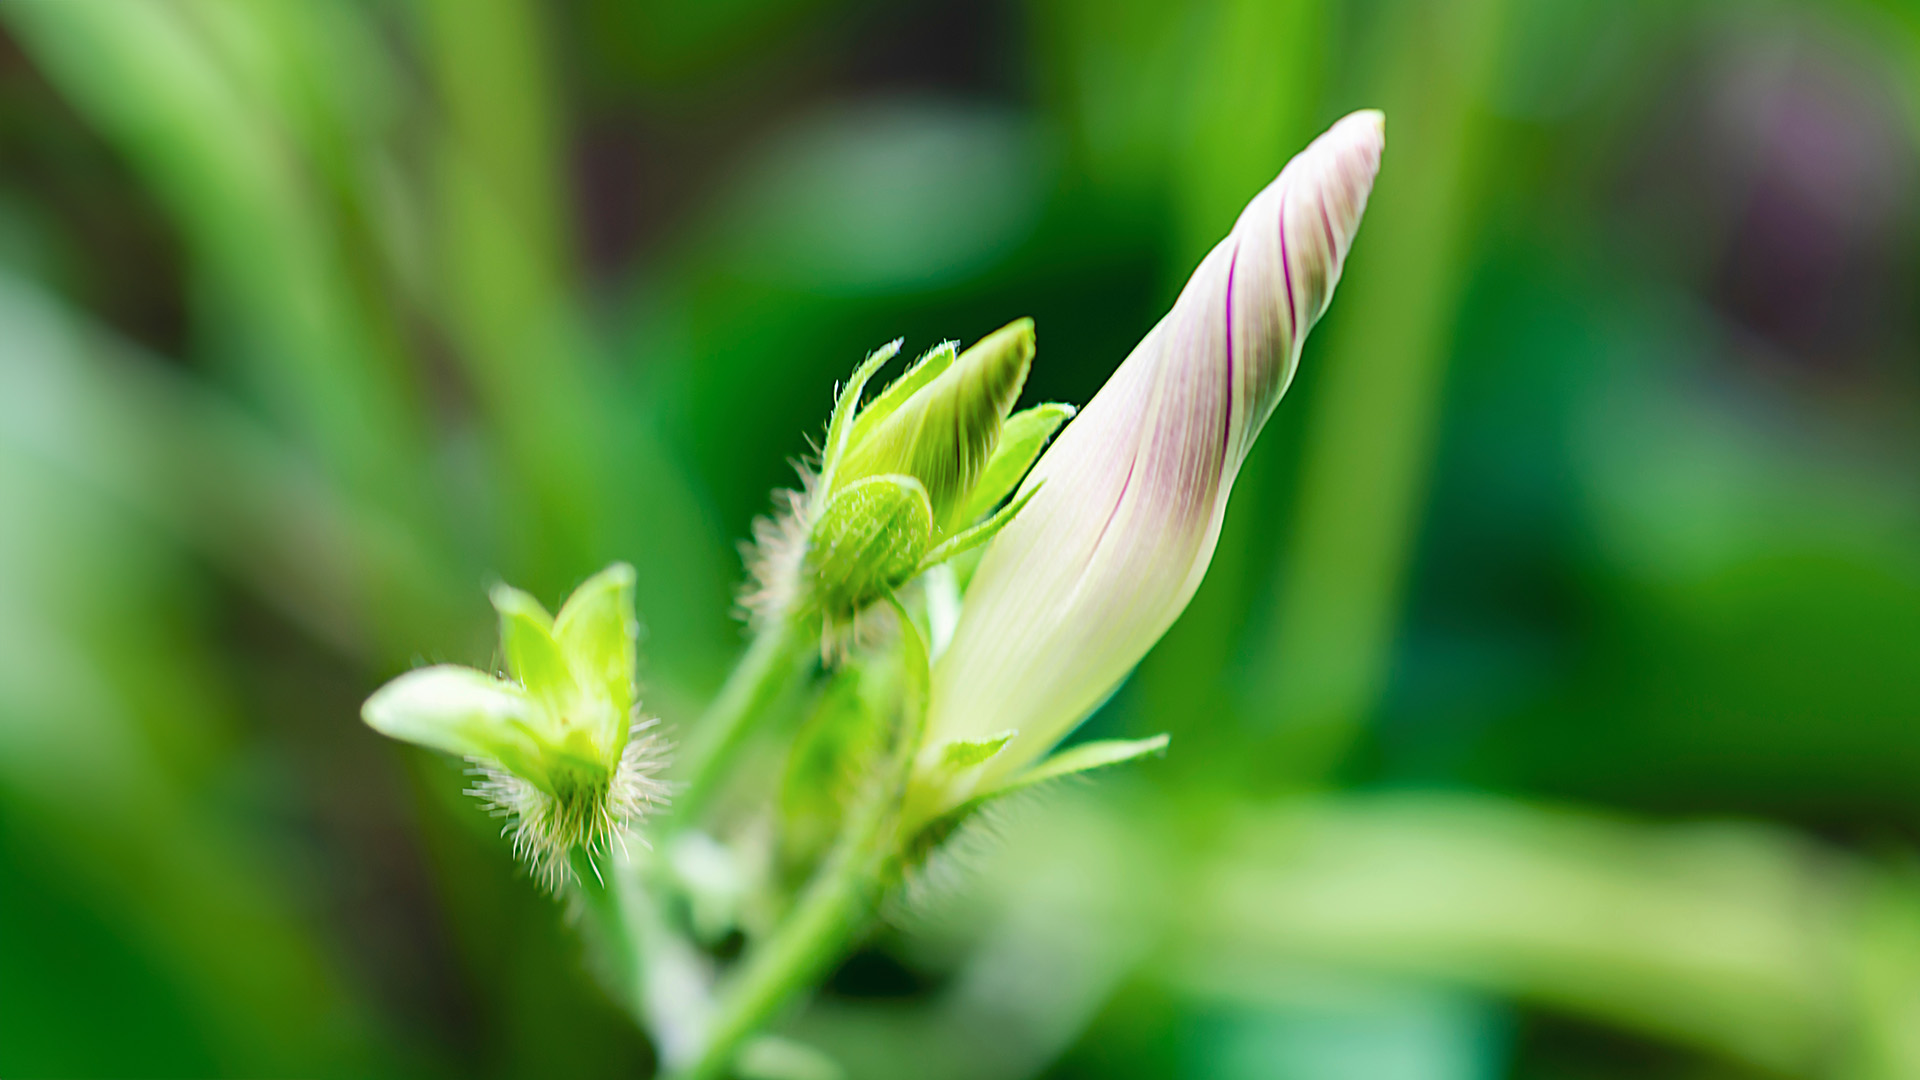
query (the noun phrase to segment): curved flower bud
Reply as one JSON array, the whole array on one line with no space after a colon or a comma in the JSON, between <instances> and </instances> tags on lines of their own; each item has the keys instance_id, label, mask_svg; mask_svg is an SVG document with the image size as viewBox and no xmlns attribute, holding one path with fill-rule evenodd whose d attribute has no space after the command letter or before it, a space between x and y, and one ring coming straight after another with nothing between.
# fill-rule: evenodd
<instances>
[{"instance_id":1,"label":"curved flower bud","mask_svg":"<svg viewBox=\"0 0 1920 1080\"><path fill-rule=\"evenodd\" d=\"M1327 307L1358 226L1385 146L1383 116L1368 110L1347 116L1292 160L1276 180L1251 201L1228 236L1203 261L1172 308L1040 460L1022 486L1032 503L989 547L968 589L955 637L933 669L928 733L919 764L922 785L943 788L945 806L1005 783L1045 753L1104 700L1185 608L1209 565L1236 470L1294 374L1304 337ZM947 745L994 739L1011 728L1015 736L985 763L963 773L942 767Z\"/></svg>"},{"instance_id":2,"label":"curved flower bud","mask_svg":"<svg viewBox=\"0 0 1920 1080\"><path fill-rule=\"evenodd\" d=\"M572 849L600 850L665 798L665 786L653 777L663 765L661 744L647 732L655 721L633 719L637 624L633 611L634 570L617 563L581 585L553 617L530 595L502 584L490 596L500 617L502 648L510 679L455 665L440 665L408 672L379 689L363 706L363 719L377 731L397 739L470 758L483 770L475 792L506 817L517 855L528 860L547 886L557 888L568 876Z\"/></svg>"},{"instance_id":3,"label":"curved flower bud","mask_svg":"<svg viewBox=\"0 0 1920 1080\"><path fill-rule=\"evenodd\" d=\"M749 611L761 622L801 612L821 620L823 650L831 655L855 636L861 612L933 565L985 542L1019 511L1018 503L981 522L1007 496L1069 409L1051 405L1010 417L1036 351L1032 320L1020 318L956 356L952 342L930 351L862 409L859 399L867 383L898 350L898 341L870 355L840 394L826 435L818 476L803 470L804 492L787 494L785 511L776 519L757 524L753 590L745 600Z\"/></svg>"}]
</instances>

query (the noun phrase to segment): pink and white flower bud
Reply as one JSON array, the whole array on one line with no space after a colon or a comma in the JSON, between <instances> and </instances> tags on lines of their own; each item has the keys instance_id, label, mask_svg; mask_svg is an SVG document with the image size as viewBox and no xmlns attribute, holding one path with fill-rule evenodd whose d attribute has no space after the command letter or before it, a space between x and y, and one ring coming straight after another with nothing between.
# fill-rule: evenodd
<instances>
[{"instance_id":1,"label":"pink and white flower bud","mask_svg":"<svg viewBox=\"0 0 1920 1080\"><path fill-rule=\"evenodd\" d=\"M970 584L954 638L933 667L928 733L920 763L923 782L934 782L946 745L1018 733L973 776L951 776L947 799L956 801L1019 773L1071 731L1114 690L1187 605L1208 567L1236 472L1295 372L1305 336L1327 307L1363 213L1384 149L1384 117L1375 110L1349 114L1300 153L1245 209L1229 235L1204 259L1174 305L1038 462L1021 489L1037 492L1021 514L993 541Z\"/></svg>"}]
</instances>

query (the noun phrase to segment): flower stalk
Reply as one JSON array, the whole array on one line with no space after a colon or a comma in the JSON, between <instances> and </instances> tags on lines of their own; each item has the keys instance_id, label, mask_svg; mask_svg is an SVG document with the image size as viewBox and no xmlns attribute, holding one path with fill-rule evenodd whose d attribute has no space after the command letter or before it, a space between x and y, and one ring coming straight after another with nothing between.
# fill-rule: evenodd
<instances>
[{"instance_id":1,"label":"flower stalk","mask_svg":"<svg viewBox=\"0 0 1920 1080\"><path fill-rule=\"evenodd\" d=\"M755 725L813 666L815 648L811 626L804 620L789 616L771 621L758 631L686 743L668 825L669 829L700 820L725 781L738 752L747 743Z\"/></svg>"}]
</instances>

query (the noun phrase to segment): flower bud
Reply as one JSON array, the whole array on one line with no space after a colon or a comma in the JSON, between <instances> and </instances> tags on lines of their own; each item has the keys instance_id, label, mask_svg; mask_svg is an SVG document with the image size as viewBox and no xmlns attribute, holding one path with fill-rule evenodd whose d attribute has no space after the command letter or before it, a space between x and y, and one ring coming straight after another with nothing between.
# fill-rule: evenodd
<instances>
[{"instance_id":1,"label":"flower bud","mask_svg":"<svg viewBox=\"0 0 1920 1080\"><path fill-rule=\"evenodd\" d=\"M835 489L868 476L897 474L914 477L924 487L936 524L951 530L997 446L1005 421L1022 388L1035 351L1033 321L1022 318L979 341L896 406L884 394L865 410L854 425L848 450L831 475Z\"/></svg>"},{"instance_id":2,"label":"flower bud","mask_svg":"<svg viewBox=\"0 0 1920 1080\"><path fill-rule=\"evenodd\" d=\"M849 641L861 611L939 562L985 542L1019 511L1014 505L988 517L1015 487L1046 441L1071 410L1061 406L1044 406L1010 417L1035 353L1033 323L1023 318L995 332L956 356L951 342L932 350L862 409L859 399L868 380L898 351L898 341L870 355L842 391L827 432L818 476L803 472L805 491L788 495L786 511L778 519L756 525L755 586L745 604L760 622L800 612L821 619L823 649L831 655Z\"/></svg>"},{"instance_id":3,"label":"flower bud","mask_svg":"<svg viewBox=\"0 0 1920 1080\"><path fill-rule=\"evenodd\" d=\"M1294 374L1304 337L1327 307L1363 212L1384 146L1384 121L1377 111L1348 115L1301 153L1247 207L1226 239L1205 258L1174 305L1035 466L1021 490L1032 501L989 547L969 587L953 641L933 667L928 734L919 762L920 784L944 788L946 805L1007 780L1045 753L1106 698L1187 605L1209 564L1236 470ZM994 739L1011 729L1016 733L992 758L963 774L941 765L948 745Z\"/></svg>"},{"instance_id":4,"label":"flower bud","mask_svg":"<svg viewBox=\"0 0 1920 1080\"><path fill-rule=\"evenodd\" d=\"M553 617L530 595L502 584L492 591L509 678L455 665L438 665L403 674L376 692L363 706L363 719L386 736L470 758L483 770L475 792L506 817L517 855L526 858L549 887L557 888L567 877L573 848L602 849L665 797L665 787L653 776L663 766L659 741L645 733L655 721L634 721L637 621L633 613L634 570L617 563L581 585Z\"/></svg>"}]
</instances>

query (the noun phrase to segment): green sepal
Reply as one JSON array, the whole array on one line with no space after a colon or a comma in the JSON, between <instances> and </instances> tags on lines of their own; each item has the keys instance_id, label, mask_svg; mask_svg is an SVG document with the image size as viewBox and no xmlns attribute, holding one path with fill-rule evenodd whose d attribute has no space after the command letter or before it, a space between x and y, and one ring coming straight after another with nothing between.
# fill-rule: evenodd
<instances>
[{"instance_id":1,"label":"green sepal","mask_svg":"<svg viewBox=\"0 0 1920 1080\"><path fill-rule=\"evenodd\" d=\"M978 740L955 740L942 747L940 765L955 772L983 764L994 757L1017 735L1017 731L1011 729L995 736Z\"/></svg>"},{"instance_id":2,"label":"green sepal","mask_svg":"<svg viewBox=\"0 0 1920 1080\"><path fill-rule=\"evenodd\" d=\"M1168 735L1163 734L1140 740L1102 740L1080 744L1055 754L1032 768L974 795L919 827L902 845L902 859L908 866L922 862L950 838L966 822L987 805L1009 795L1051 781L1134 760L1164 751L1170 740Z\"/></svg>"},{"instance_id":3,"label":"green sepal","mask_svg":"<svg viewBox=\"0 0 1920 1080\"><path fill-rule=\"evenodd\" d=\"M535 731L541 709L519 686L492 675L457 665L439 665L408 671L376 691L362 706L362 718L375 731L392 738L455 755L493 760L551 792L551 780L544 764L543 746Z\"/></svg>"},{"instance_id":4,"label":"green sepal","mask_svg":"<svg viewBox=\"0 0 1920 1080\"><path fill-rule=\"evenodd\" d=\"M586 684L590 694L601 695L621 721L622 744L626 728L625 719L633 704L638 629L634 598L636 575L632 566L617 562L581 584L565 602L553 621L553 637L576 679Z\"/></svg>"},{"instance_id":5,"label":"green sepal","mask_svg":"<svg viewBox=\"0 0 1920 1080\"><path fill-rule=\"evenodd\" d=\"M1170 735L1162 734L1138 740L1099 740L1079 744L1054 754L1026 771L1009 778L988 791L976 795L975 799L989 799L1064 777L1124 763L1151 755L1163 754L1170 741Z\"/></svg>"},{"instance_id":6,"label":"green sepal","mask_svg":"<svg viewBox=\"0 0 1920 1080\"><path fill-rule=\"evenodd\" d=\"M807 566L817 602L830 612L854 611L913 577L932 540L933 517L926 491L915 477L885 474L855 481L834 494L810 533Z\"/></svg>"},{"instance_id":7,"label":"green sepal","mask_svg":"<svg viewBox=\"0 0 1920 1080\"><path fill-rule=\"evenodd\" d=\"M927 553L909 578L985 543L1012 522L1014 518L1037 493L1043 484L1036 485L988 520L949 538Z\"/></svg>"},{"instance_id":8,"label":"green sepal","mask_svg":"<svg viewBox=\"0 0 1920 1080\"><path fill-rule=\"evenodd\" d=\"M853 430L851 443L858 444L871 434L878 425L894 412L917 391L945 372L953 363L957 355L957 342L947 341L936 346L917 359L911 367L859 412Z\"/></svg>"},{"instance_id":9,"label":"green sepal","mask_svg":"<svg viewBox=\"0 0 1920 1080\"><path fill-rule=\"evenodd\" d=\"M896 339L870 353L839 393L830 419L825 443L822 449L822 483L831 486L833 476L850 443L861 395L866 385L885 363L896 356L904 339Z\"/></svg>"},{"instance_id":10,"label":"green sepal","mask_svg":"<svg viewBox=\"0 0 1920 1080\"><path fill-rule=\"evenodd\" d=\"M501 645L508 673L526 689L529 695L557 716L563 715L578 691L577 684L554 636L554 620L539 602L527 593L501 583L491 590L490 599L500 618ZM554 731L549 734L556 738L560 732Z\"/></svg>"},{"instance_id":11,"label":"green sepal","mask_svg":"<svg viewBox=\"0 0 1920 1080\"><path fill-rule=\"evenodd\" d=\"M959 518L960 523L979 521L1014 491L1058 428L1075 415L1075 407L1062 403L1047 403L1014 414L1007 419L997 447Z\"/></svg>"}]
</instances>

